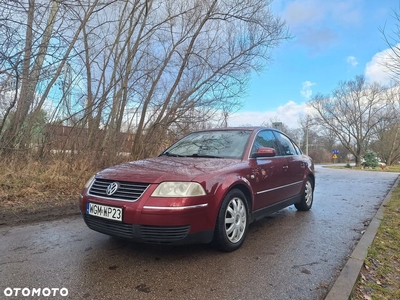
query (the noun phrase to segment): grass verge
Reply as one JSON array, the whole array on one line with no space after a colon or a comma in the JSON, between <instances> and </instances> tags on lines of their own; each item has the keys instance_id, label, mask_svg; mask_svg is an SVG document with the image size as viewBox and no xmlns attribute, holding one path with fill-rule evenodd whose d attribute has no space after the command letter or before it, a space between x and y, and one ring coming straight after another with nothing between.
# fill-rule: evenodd
<instances>
[{"instance_id":1,"label":"grass verge","mask_svg":"<svg viewBox=\"0 0 400 300\"><path fill-rule=\"evenodd\" d=\"M100 157L61 155L56 155L48 157L44 160L36 159L32 157L20 155L9 157L0 160L0 225L13 225L38 221L42 221L55 219L74 214L79 214L78 203L78 197L81 189L87 180L100 169L122 162L124 158L117 158L112 161L104 159Z\"/></svg>"},{"instance_id":2,"label":"grass verge","mask_svg":"<svg viewBox=\"0 0 400 300\"><path fill-rule=\"evenodd\" d=\"M370 247L358 280L353 291L352 300L389 300L400 299L400 186L399 184L393 192L391 199L385 208L384 216L372 245Z\"/></svg>"},{"instance_id":3,"label":"grass verge","mask_svg":"<svg viewBox=\"0 0 400 300\"><path fill-rule=\"evenodd\" d=\"M334 165L327 165L324 167L338 169L358 170L368 171L379 172L391 172L400 173L400 165L387 166L387 167L383 169L379 167L373 168L364 168L352 166L339 166L332 164Z\"/></svg>"}]
</instances>

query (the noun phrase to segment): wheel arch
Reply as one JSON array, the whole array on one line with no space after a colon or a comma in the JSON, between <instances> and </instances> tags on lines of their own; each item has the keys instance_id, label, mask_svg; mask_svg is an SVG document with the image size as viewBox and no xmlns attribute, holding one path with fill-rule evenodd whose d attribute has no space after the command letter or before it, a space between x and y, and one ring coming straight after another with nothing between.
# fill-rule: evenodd
<instances>
[{"instance_id":1,"label":"wheel arch","mask_svg":"<svg viewBox=\"0 0 400 300\"><path fill-rule=\"evenodd\" d=\"M233 185L226 191L225 195L229 193L231 190L236 189L240 190L244 195L246 199L245 199L247 203L249 216L251 216L252 209L253 205L253 199L252 194L250 190L245 184L241 183L237 183Z\"/></svg>"},{"instance_id":2,"label":"wheel arch","mask_svg":"<svg viewBox=\"0 0 400 300\"><path fill-rule=\"evenodd\" d=\"M311 184L312 182L313 189L315 189L315 175L312 173L310 173L306 175L306 179L308 176L311 180Z\"/></svg>"}]
</instances>

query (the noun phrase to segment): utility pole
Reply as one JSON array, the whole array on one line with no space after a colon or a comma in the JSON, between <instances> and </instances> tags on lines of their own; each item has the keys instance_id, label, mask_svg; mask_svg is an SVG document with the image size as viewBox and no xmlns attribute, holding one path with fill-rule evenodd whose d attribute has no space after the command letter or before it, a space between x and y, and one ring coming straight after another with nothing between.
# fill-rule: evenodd
<instances>
[{"instance_id":1,"label":"utility pole","mask_svg":"<svg viewBox=\"0 0 400 300\"><path fill-rule=\"evenodd\" d=\"M306 155L310 154L309 153L309 120L307 116L306 129Z\"/></svg>"}]
</instances>

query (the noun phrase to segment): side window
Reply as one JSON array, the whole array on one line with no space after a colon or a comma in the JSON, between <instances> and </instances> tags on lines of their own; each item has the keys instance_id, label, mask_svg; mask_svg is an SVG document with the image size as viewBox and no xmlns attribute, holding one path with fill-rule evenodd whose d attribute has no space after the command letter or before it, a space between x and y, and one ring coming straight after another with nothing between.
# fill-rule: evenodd
<instances>
[{"instance_id":1,"label":"side window","mask_svg":"<svg viewBox=\"0 0 400 300\"><path fill-rule=\"evenodd\" d=\"M256 151L257 153L258 148L262 147L266 147L275 149L276 153L276 155L281 155L280 152L281 152L275 137L272 131L266 130L259 132L255 139L252 147L251 154L252 156Z\"/></svg>"},{"instance_id":2,"label":"side window","mask_svg":"<svg viewBox=\"0 0 400 300\"><path fill-rule=\"evenodd\" d=\"M302 152L298 146L293 142L292 142L297 154L300 155L302 154Z\"/></svg>"},{"instance_id":3,"label":"side window","mask_svg":"<svg viewBox=\"0 0 400 300\"><path fill-rule=\"evenodd\" d=\"M289 138L282 134L278 132L275 132L275 134L281 145L283 155L295 155L297 154L292 142L291 141Z\"/></svg>"}]
</instances>

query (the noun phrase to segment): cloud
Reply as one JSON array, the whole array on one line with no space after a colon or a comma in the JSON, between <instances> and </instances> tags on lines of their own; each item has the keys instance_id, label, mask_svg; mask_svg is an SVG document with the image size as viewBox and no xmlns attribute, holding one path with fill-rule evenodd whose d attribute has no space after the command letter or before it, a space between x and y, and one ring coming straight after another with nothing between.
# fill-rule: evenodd
<instances>
[{"instance_id":1,"label":"cloud","mask_svg":"<svg viewBox=\"0 0 400 300\"><path fill-rule=\"evenodd\" d=\"M297 34L298 39L297 42L302 45L310 49L312 53L322 53L326 49L330 48L333 45L338 41L338 36L337 32L329 28L323 27L325 28L309 28L305 27L301 29L298 29Z\"/></svg>"},{"instance_id":2,"label":"cloud","mask_svg":"<svg viewBox=\"0 0 400 300\"><path fill-rule=\"evenodd\" d=\"M348 56L346 62L347 60L347 63L354 67L358 65L358 63L357 59L353 56Z\"/></svg>"},{"instance_id":3,"label":"cloud","mask_svg":"<svg viewBox=\"0 0 400 300\"><path fill-rule=\"evenodd\" d=\"M362 8L364 4L362 0L346 0L342 1L326 1L327 7L332 19L340 25L347 27L350 26L360 26L363 22Z\"/></svg>"},{"instance_id":4,"label":"cloud","mask_svg":"<svg viewBox=\"0 0 400 300\"><path fill-rule=\"evenodd\" d=\"M289 23L290 25L295 26L301 26L305 24L314 25L323 21L325 13L324 10L319 9L318 5L315 5L315 1L295 1L290 3L286 6L285 13L285 18Z\"/></svg>"},{"instance_id":5,"label":"cloud","mask_svg":"<svg viewBox=\"0 0 400 300\"><path fill-rule=\"evenodd\" d=\"M393 54L391 49L387 49L377 53L373 56L371 61L366 64L365 72L365 76L368 80L372 82L376 82L382 84L390 84L393 78L394 74L390 72L390 70L385 66L393 60L392 58ZM397 47L400 46L398 43Z\"/></svg>"},{"instance_id":6,"label":"cloud","mask_svg":"<svg viewBox=\"0 0 400 300\"><path fill-rule=\"evenodd\" d=\"M276 121L280 121L290 128L295 128L299 127L298 122L300 115L305 114L307 110L307 105L304 103L298 104L293 101L289 101L284 105L278 107L276 111L263 111L257 112L251 111L245 112L240 112L236 113L229 117L228 122L228 126L232 127L239 126L259 126L265 123L270 123L271 120Z\"/></svg>"},{"instance_id":7,"label":"cloud","mask_svg":"<svg viewBox=\"0 0 400 300\"><path fill-rule=\"evenodd\" d=\"M339 39L340 28L348 28L348 26L359 26L362 22L362 14L360 0L331 1L311 0L298 0L296 1L290 1L286 6L283 13L284 17L288 24L298 43L312 50L312 52L321 52L335 44Z\"/></svg>"},{"instance_id":8,"label":"cloud","mask_svg":"<svg viewBox=\"0 0 400 300\"><path fill-rule=\"evenodd\" d=\"M306 81L302 83L302 88L300 92L302 96L306 98L308 100L312 95L312 91L311 87L315 85L316 84L309 81Z\"/></svg>"},{"instance_id":9,"label":"cloud","mask_svg":"<svg viewBox=\"0 0 400 300\"><path fill-rule=\"evenodd\" d=\"M284 16L285 18L291 26L300 27L307 26L309 27L320 26L324 24L328 21L335 25L341 26L358 25L362 23L362 0L346 0L332 1L310 0L299 0L295 1L290 1L284 9Z\"/></svg>"}]
</instances>

